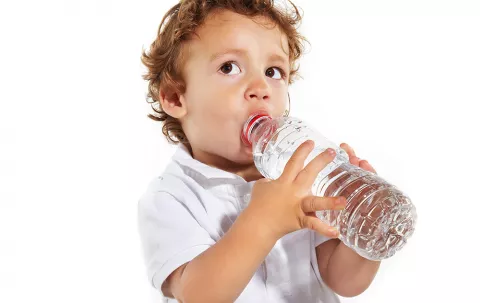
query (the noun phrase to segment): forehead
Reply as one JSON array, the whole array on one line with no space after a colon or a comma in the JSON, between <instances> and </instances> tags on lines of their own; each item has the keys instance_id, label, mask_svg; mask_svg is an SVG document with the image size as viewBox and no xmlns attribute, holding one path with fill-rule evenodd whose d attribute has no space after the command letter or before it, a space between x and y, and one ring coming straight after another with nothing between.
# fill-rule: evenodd
<instances>
[{"instance_id":1,"label":"forehead","mask_svg":"<svg viewBox=\"0 0 480 303\"><path fill-rule=\"evenodd\" d=\"M252 51L265 52L274 52L284 55L288 60L288 41L286 35L273 21L268 18L263 16L249 17L226 10L221 10L210 13L203 24L196 30L196 33L188 43L188 47L191 56L196 56L209 53L213 53L222 49L229 48L246 49Z\"/></svg>"}]
</instances>

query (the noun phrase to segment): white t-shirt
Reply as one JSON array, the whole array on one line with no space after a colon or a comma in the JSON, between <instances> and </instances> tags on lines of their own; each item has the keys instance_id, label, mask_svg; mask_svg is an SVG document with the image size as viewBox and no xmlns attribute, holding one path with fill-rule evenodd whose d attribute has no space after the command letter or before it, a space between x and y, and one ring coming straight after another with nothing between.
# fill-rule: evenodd
<instances>
[{"instance_id":1,"label":"white t-shirt","mask_svg":"<svg viewBox=\"0 0 480 303\"><path fill-rule=\"evenodd\" d=\"M146 191L140 199L138 206L138 225L149 281L155 289L161 291L161 286L170 273L183 264L190 261L214 244L227 232L237 217L249 203L251 191L255 181L247 182L240 176L214 168L193 159L186 147L181 143L163 174L151 181ZM340 302L338 296L323 282L319 273L315 250L316 246L329 239L310 230L304 229L286 235L277 241L275 245L236 301L240 303L265 302L300 302L304 303L315 302L329 303ZM178 302L169 298L166 302Z\"/></svg>"}]
</instances>

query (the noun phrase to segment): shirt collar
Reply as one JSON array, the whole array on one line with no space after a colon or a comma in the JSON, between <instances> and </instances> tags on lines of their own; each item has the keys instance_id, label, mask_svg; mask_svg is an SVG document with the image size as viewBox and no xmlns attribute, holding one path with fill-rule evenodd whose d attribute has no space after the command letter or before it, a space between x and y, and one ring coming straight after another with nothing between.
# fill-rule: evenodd
<instances>
[{"instance_id":1,"label":"shirt collar","mask_svg":"<svg viewBox=\"0 0 480 303\"><path fill-rule=\"evenodd\" d=\"M248 182L240 176L205 164L193 158L185 144L180 143L177 148L177 149L172 157L173 161L180 165L184 173L188 175L204 186L211 186L228 183L229 184L249 184L253 185L254 181Z\"/></svg>"}]
</instances>

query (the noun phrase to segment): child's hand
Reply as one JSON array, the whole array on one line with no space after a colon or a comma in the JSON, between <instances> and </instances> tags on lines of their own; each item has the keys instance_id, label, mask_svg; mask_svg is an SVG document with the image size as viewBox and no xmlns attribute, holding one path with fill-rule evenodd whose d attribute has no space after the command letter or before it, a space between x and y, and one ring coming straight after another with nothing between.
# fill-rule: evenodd
<instances>
[{"instance_id":1,"label":"child's hand","mask_svg":"<svg viewBox=\"0 0 480 303\"><path fill-rule=\"evenodd\" d=\"M258 180L253 187L251 201L246 210L253 216L251 220L256 220L262 230L259 231L276 240L289 233L304 228L308 228L329 237L337 237L338 233L336 229L326 224L316 217L315 212L319 210L342 210L345 206L347 200L343 197L320 197L312 195L311 188L317 176L335 157L335 152L329 155L328 149L317 156L304 167L305 160L315 145L309 140L300 145L289 160L281 176L277 180L262 179Z\"/></svg>"},{"instance_id":2,"label":"child's hand","mask_svg":"<svg viewBox=\"0 0 480 303\"><path fill-rule=\"evenodd\" d=\"M346 151L349 156L350 163L363 169L374 173L377 174L376 170L369 164L367 160L362 160L356 156L356 155L353 149L349 145L345 143L341 143L340 146L342 149Z\"/></svg>"}]
</instances>

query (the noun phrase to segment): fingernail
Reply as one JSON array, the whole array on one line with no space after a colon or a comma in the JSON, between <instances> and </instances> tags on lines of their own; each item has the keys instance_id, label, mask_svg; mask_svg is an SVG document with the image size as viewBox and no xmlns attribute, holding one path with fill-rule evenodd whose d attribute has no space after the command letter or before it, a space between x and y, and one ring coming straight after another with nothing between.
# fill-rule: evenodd
<instances>
[{"instance_id":1,"label":"fingernail","mask_svg":"<svg viewBox=\"0 0 480 303\"><path fill-rule=\"evenodd\" d=\"M334 155L335 154L335 150L334 150L331 148L327 148L327 152L331 155Z\"/></svg>"},{"instance_id":2,"label":"fingernail","mask_svg":"<svg viewBox=\"0 0 480 303\"><path fill-rule=\"evenodd\" d=\"M333 237L337 237L338 236L338 232L337 229L333 228L330 228L328 231L330 235L335 236Z\"/></svg>"},{"instance_id":3,"label":"fingernail","mask_svg":"<svg viewBox=\"0 0 480 303\"><path fill-rule=\"evenodd\" d=\"M344 204L346 203L346 199L343 197L338 197L340 198L336 199L335 204L338 205Z\"/></svg>"}]
</instances>

